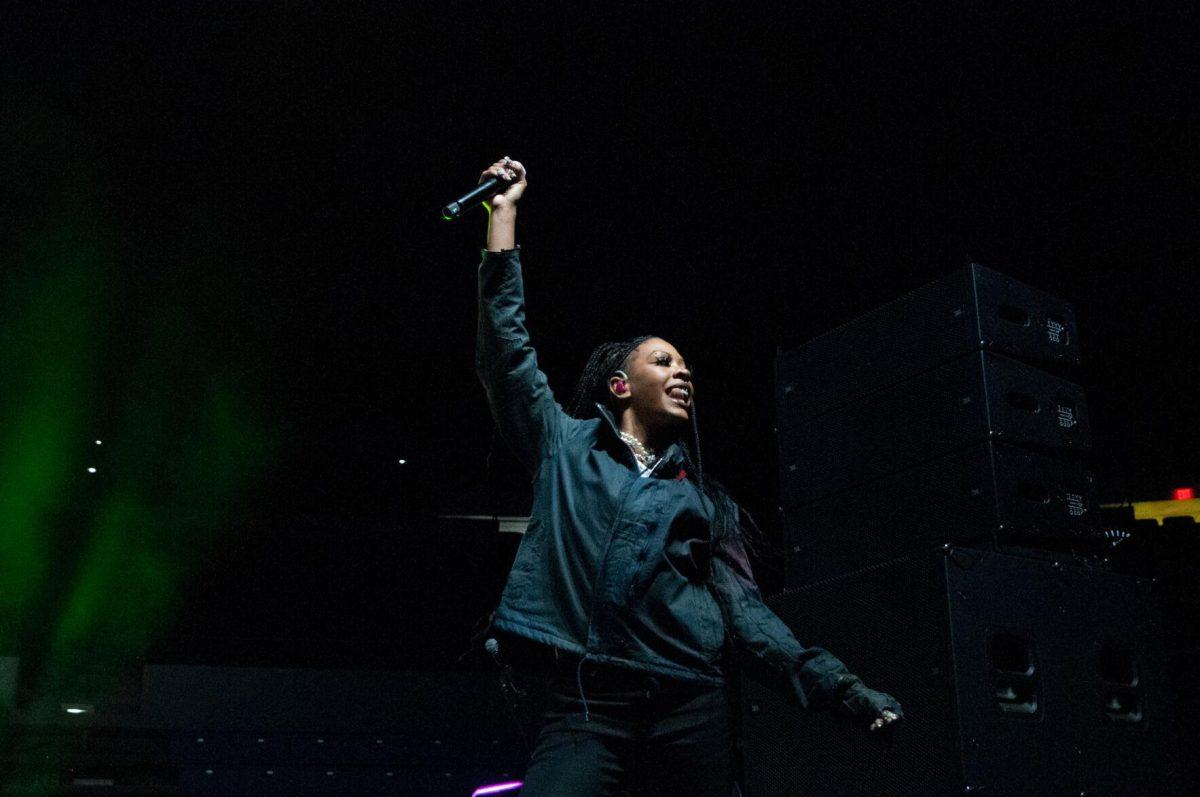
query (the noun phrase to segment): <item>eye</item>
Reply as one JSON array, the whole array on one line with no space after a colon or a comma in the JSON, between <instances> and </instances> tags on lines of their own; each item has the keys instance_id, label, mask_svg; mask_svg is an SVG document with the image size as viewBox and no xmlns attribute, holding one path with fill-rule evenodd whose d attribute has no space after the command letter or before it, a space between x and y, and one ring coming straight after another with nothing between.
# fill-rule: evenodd
<instances>
[{"instance_id":1,"label":"eye","mask_svg":"<svg viewBox=\"0 0 1200 797\"><path fill-rule=\"evenodd\" d=\"M671 360L668 356L662 355L664 356L660 356L654 361L656 365L670 365Z\"/></svg>"}]
</instances>

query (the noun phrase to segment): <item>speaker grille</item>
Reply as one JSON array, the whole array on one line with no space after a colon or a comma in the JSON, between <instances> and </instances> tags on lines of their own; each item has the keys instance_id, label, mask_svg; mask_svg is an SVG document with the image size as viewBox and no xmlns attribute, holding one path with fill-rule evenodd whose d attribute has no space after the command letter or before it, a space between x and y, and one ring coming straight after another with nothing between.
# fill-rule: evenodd
<instances>
[{"instance_id":1,"label":"speaker grille","mask_svg":"<svg viewBox=\"0 0 1200 797\"><path fill-rule=\"evenodd\" d=\"M827 714L804 712L751 681L744 685L747 784L753 795L847 794L961 794L967 786L990 793L1168 793L1174 772L1169 752L1175 739L1170 692L1165 678L1158 608L1147 581L1079 566L955 547L946 553L905 557L783 593L767 602L804 644L827 647L870 686L895 695L907 715L888 748L860 727Z\"/></svg>"},{"instance_id":2,"label":"speaker grille","mask_svg":"<svg viewBox=\"0 0 1200 797\"><path fill-rule=\"evenodd\" d=\"M904 734L897 734L890 746L868 734L864 725L826 713L806 712L792 704L786 704L765 687L749 680L745 685L744 717L747 758L747 783L751 796L818 795L855 793L896 794L916 793L912 784L923 784L927 793L953 793L961 781L952 698L945 593L938 583L937 556L906 557L783 593L769 601L771 608L788 623L802 644L827 647L868 685L896 696L905 710Z\"/></svg>"}]
</instances>

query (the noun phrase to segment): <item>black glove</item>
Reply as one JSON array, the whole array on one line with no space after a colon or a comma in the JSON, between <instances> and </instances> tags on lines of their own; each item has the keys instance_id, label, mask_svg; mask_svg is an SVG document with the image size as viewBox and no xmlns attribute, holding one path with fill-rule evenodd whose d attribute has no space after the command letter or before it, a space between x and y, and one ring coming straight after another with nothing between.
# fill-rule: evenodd
<instances>
[{"instance_id":1,"label":"black glove","mask_svg":"<svg viewBox=\"0 0 1200 797\"><path fill-rule=\"evenodd\" d=\"M905 719L901 704L891 695L868 688L857 682L843 693L841 706L844 711L857 719L867 719L870 723L867 730L874 731L888 728Z\"/></svg>"}]
</instances>

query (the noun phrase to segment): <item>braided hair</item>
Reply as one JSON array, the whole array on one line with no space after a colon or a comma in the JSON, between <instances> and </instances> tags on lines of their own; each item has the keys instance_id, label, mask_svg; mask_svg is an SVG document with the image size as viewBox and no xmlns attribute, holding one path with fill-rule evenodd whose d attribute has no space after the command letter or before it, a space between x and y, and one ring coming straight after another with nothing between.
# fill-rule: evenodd
<instances>
[{"instance_id":1,"label":"braided hair","mask_svg":"<svg viewBox=\"0 0 1200 797\"><path fill-rule=\"evenodd\" d=\"M716 480L705 476L701 457L695 400L693 395L690 413L690 439L680 439L684 453L687 477L695 482L700 491L713 503L714 512L711 518L714 539L718 544L736 539L749 548L756 547L754 536L758 534L753 522L746 514L749 535L744 532L734 505L727 492ZM624 341L602 343L593 350L581 372L567 412L578 420L597 416L596 403L606 404L610 396L608 381L616 370L628 371L630 357L641 344L656 336L644 335Z\"/></svg>"}]
</instances>

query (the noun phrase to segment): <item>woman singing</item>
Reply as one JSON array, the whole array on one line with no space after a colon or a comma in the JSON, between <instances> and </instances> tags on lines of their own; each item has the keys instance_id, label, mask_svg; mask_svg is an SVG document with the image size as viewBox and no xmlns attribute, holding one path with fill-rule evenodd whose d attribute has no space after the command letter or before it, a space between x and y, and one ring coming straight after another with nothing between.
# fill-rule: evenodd
<instances>
[{"instance_id":1,"label":"woman singing","mask_svg":"<svg viewBox=\"0 0 1200 797\"><path fill-rule=\"evenodd\" d=\"M536 681L543 696L522 795L607 795L644 787L652 794L729 795L733 780L732 713L724 687L733 657L775 681L804 708L839 710L876 732L903 718L901 705L889 695L869 689L826 649L803 646L763 603L748 563L743 535L754 528L751 520L702 469L692 374L684 357L668 342L652 335L601 345L590 356L567 411L557 403L539 366L526 329L522 274L515 239L517 205L528 184L525 166L506 157L484 171L480 181L498 176L506 186L490 199L486 250L479 271L479 321L476 365L500 434L533 476L534 498L530 520L491 626L525 687Z\"/></svg>"}]
</instances>

